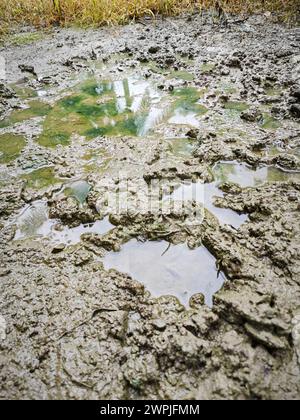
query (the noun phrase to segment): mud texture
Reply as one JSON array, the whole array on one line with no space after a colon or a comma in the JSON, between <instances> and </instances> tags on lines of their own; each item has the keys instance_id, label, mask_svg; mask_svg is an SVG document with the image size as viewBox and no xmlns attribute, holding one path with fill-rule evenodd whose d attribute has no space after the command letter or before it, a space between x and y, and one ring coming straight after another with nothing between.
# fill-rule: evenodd
<instances>
[{"instance_id":1,"label":"mud texture","mask_svg":"<svg viewBox=\"0 0 300 420\"><path fill-rule=\"evenodd\" d=\"M300 114L300 31L271 22L270 18L255 16L244 21L231 17L226 27L212 21L211 16L201 17L194 15L154 22L147 20L125 27L90 30L57 29L36 43L20 47L6 45L0 52L7 61L7 79L0 87L0 246L0 399L300 399L300 184L299 180ZM51 147L40 141L50 111L78 81L82 73L89 73L98 61L109 63L109 76L121 80L124 74L137 69L144 78L171 97L177 89L196 88L201 94L197 115L199 127L158 123L153 135L142 137L127 135L93 136L87 140L82 134L56 138L57 144ZM138 186L143 204L143 187L153 179L160 179L175 188L185 179L213 182L213 165L223 161L243 163L254 169L262 166L275 167L289 173L290 179L266 178L264 184L245 188L225 180L221 188L225 195L216 199L215 204L250 217L239 229L220 224L216 216L206 211L203 223L192 229L184 217L175 213L167 216L136 211L134 207L124 214L112 214L106 204L107 197L115 186L115 177L124 170L134 187ZM213 308L206 307L202 294L193 295L187 309L173 296L152 297L142 284L142 279L135 279L113 270L106 272L103 267L103 259L107 252L117 251L132 238L143 240L165 240L173 244L187 243L191 249L203 244L213 255L227 279L222 289L215 295ZM91 223L108 216L114 228L103 235L92 233L83 235L80 243L55 245L43 237L15 241L16 219L22 209L40 199L47 200L50 218L57 220L57 229ZM74 194L66 194L64 186L77 179L86 180L91 187L83 205ZM188 149L173 150L172 137L189 139ZM8 142L9 135L19 139L15 148L6 152L1 140ZM40 101L30 107L29 101Z\"/></svg>"}]
</instances>

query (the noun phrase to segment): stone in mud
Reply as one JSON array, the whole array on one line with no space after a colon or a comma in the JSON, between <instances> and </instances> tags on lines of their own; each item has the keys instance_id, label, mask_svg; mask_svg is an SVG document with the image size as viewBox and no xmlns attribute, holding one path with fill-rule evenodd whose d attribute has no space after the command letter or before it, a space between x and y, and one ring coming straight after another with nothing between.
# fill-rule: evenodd
<instances>
[{"instance_id":1,"label":"stone in mud","mask_svg":"<svg viewBox=\"0 0 300 420\"><path fill-rule=\"evenodd\" d=\"M21 64L18 66L21 71L27 73L29 73L35 76L37 76L37 74L36 74L34 66L25 64Z\"/></svg>"},{"instance_id":2,"label":"stone in mud","mask_svg":"<svg viewBox=\"0 0 300 420\"><path fill-rule=\"evenodd\" d=\"M16 96L16 93L11 88L7 86L3 83L0 82L0 98L10 99Z\"/></svg>"},{"instance_id":3,"label":"stone in mud","mask_svg":"<svg viewBox=\"0 0 300 420\"><path fill-rule=\"evenodd\" d=\"M297 118L300 118L300 105L296 104L293 104L290 109L292 115Z\"/></svg>"},{"instance_id":4,"label":"stone in mud","mask_svg":"<svg viewBox=\"0 0 300 420\"><path fill-rule=\"evenodd\" d=\"M149 53L151 54L155 54L159 52L160 51L160 47L158 45L154 45L149 48Z\"/></svg>"},{"instance_id":5,"label":"stone in mud","mask_svg":"<svg viewBox=\"0 0 300 420\"><path fill-rule=\"evenodd\" d=\"M66 247L66 245L62 243L57 245L52 249L52 253L55 254L61 253Z\"/></svg>"},{"instance_id":6,"label":"stone in mud","mask_svg":"<svg viewBox=\"0 0 300 420\"><path fill-rule=\"evenodd\" d=\"M262 113L256 108L251 108L251 109L244 111L241 115L241 119L242 119L248 122L256 122L260 121L263 117Z\"/></svg>"}]
</instances>

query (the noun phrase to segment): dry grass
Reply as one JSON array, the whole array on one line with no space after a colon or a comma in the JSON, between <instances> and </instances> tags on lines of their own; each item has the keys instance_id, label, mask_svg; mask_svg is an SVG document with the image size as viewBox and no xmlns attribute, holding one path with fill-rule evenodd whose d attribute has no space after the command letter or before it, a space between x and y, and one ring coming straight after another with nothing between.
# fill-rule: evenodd
<instances>
[{"instance_id":1,"label":"dry grass","mask_svg":"<svg viewBox=\"0 0 300 420\"><path fill-rule=\"evenodd\" d=\"M265 11L277 12L285 19L290 19L296 16L300 7L300 0L0 0L0 32L15 23L29 23L39 27L45 27L55 24L66 25L75 24L83 26L86 25L96 25L123 24L142 16L149 15L154 17L157 15L163 15L167 16L180 14L184 11L189 11L195 9L201 10L214 8L218 10L218 5L220 5L224 11L236 13L249 13Z\"/></svg>"}]
</instances>

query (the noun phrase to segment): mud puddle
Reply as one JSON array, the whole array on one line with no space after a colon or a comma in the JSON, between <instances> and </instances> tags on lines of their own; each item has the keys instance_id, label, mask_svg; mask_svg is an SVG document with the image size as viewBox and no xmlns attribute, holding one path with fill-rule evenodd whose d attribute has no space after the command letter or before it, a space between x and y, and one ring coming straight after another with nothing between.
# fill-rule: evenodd
<instances>
[{"instance_id":1,"label":"mud puddle","mask_svg":"<svg viewBox=\"0 0 300 420\"><path fill-rule=\"evenodd\" d=\"M69 228L60 224L57 220L49 219L49 214L47 202L43 201L38 201L27 207L20 213L15 222L17 229L14 241L30 239L44 239L54 244L74 245L80 242L82 235L88 233L105 234L115 227L108 221L108 218L96 222L92 224L82 224L77 227Z\"/></svg>"},{"instance_id":2,"label":"mud puddle","mask_svg":"<svg viewBox=\"0 0 300 420\"><path fill-rule=\"evenodd\" d=\"M171 295L176 296L183 305L188 306L189 300L195 293L202 293L205 297L205 301L207 305L212 306L213 302L213 296L222 286L225 280L222 274L218 275L215 258L210 254L206 248L201 247L191 251L186 244L178 245L169 245L167 241L155 242L147 242L143 243L133 240L123 246L121 252L112 252L107 254L104 259L104 267L106 270L115 269L121 272L128 274L145 285L146 289L149 290L154 297L159 297L165 295Z\"/></svg>"},{"instance_id":3,"label":"mud puddle","mask_svg":"<svg viewBox=\"0 0 300 420\"><path fill-rule=\"evenodd\" d=\"M294 171L285 171L274 166L266 166L255 168L243 163L231 162L222 162L213 167L213 173L219 184L228 182L237 184L243 188L260 186L266 183L295 181L300 181L300 172Z\"/></svg>"},{"instance_id":4,"label":"mud puddle","mask_svg":"<svg viewBox=\"0 0 300 420\"><path fill-rule=\"evenodd\" d=\"M174 192L170 195L165 197L165 201L170 200L185 202L190 201L194 201L203 205L203 207L216 216L220 224L227 224L232 226L238 229L248 219L248 215L241 215L229 209L225 209L214 206L214 197L223 197L223 193L218 187L219 183L215 182L209 184L205 184L201 182L197 183L184 183L177 187Z\"/></svg>"},{"instance_id":5,"label":"mud puddle","mask_svg":"<svg viewBox=\"0 0 300 420\"><path fill-rule=\"evenodd\" d=\"M182 126L199 127L199 117L206 113L207 109L199 103L202 94L196 87L187 87L177 88L168 92L159 89L156 83L145 79L138 75L128 75L121 79L113 80L105 80L94 77L90 77L63 93L63 97L51 106L39 100L29 100L23 110L17 110L0 123L0 128L8 127L35 117L45 117L42 126L42 134L38 136L37 141L41 146L47 147L66 146L70 144L73 135L79 135L91 139L101 136L146 136L151 133L162 123Z\"/></svg>"}]
</instances>

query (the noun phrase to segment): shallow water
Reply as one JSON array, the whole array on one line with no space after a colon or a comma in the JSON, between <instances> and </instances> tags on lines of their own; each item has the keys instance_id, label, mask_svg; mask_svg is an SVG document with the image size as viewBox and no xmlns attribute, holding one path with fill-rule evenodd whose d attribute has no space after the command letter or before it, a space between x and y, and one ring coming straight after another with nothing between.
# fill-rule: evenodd
<instances>
[{"instance_id":1,"label":"shallow water","mask_svg":"<svg viewBox=\"0 0 300 420\"><path fill-rule=\"evenodd\" d=\"M169 139L167 140L170 146L169 151L174 155L180 157L190 157L198 144L196 140L188 138L184 137L186 138L179 138Z\"/></svg>"},{"instance_id":2,"label":"shallow water","mask_svg":"<svg viewBox=\"0 0 300 420\"><path fill-rule=\"evenodd\" d=\"M72 93L56 103L45 119L43 126L43 132L38 139L39 144L46 147L54 147L59 144L66 145L70 143L72 135L84 136L88 139L92 139L98 136L146 136L164 121L177 125L198 126L199 122L197 117L202 115L208 110L198 103L201 93L195 88L188 88L178 89L169 93L162 92L150 81L135 76L113 81L100 81L95 78L86 80L74 88Z\"/></svg>"},{"instance_id":3,"label":"shallow water","mask_svg":"<svg viewBox=\"0 0 300 420\"><path fill-rule=\"evenodd\" d=\"M172 295L177 297L181 303L187 306L189 301L190 297L197 293L202 293L205 297L206 304L212 307L213 301L213 296L222 286L225 280L221 273L218 277L215 258L210 254L206 248L201 247L191 251L186 244L178 245L171 245L168 251L164 254L169 245L166 241L140 243L134 239L123 246L121 252L111 252L106 255L104 259L104 266L106 270L115 269L121 272L128 274L136 280L142 282L155 298L164 295Z\"/></svg>"},{"instance_id":4,"label":"shallow water","mask_svg":"<svg viewBox=\"0 0 300 420\"><path fill-rule=\"evenodd\" d=\"M79 243L82 235L88 233L105 234L115 227L106 218L91 224L81 225L74 228L69 228L65 226L61 226L61 229L57 230L58 221L53 219L49 219L49 214L47 204L45 201L37 201L23 210L17 218L15 222L17 226L17 230L14 240L19 240L41 238L46 239L55 244L60 244L73 245Z\"/></svg>"},{"instance_id":5,"label":"shallow water","mask_svg":"<svg viewBox=\"0 0 300 420\"><path fill-rule=\"evenodd\" d=\"M255 169L246 164L234 162L223 162L216 165L213 169L214 176L219 183L224 183L226 182L235 183L244 188L249 187L256 187L265 183L294 181L300 180L300 172L284 171L279 168L272 166L266 166Z\"/></svg>"},{"instance_id":6,"label":"shallow water","mask_svg":"<svg viewBox=\"0 0 300 420\"><path fill-rule=\"evenodd\" d=\"M13 111L6 119L0 121L0 128L4 128L15 124L23 122L32 118L39 117L44 117L49 113L51 109L50 105L46 104L46 103L39 100L33 100L28 102L26 108L18 110Z\"/></svg>"},{"instance_id":7,"label":"shallow water","mask_svg":"<svg viewBox=\"0 0 300 420\"><path fill-rule=\"evenodd\" d=\"M30 172L26 174L22 175L22 177L26 182L26 184L27 188L31 188L37 190L38 190L49 187L62 182L62 180L57 177L56 176L53 167L44 167L37 169Z\"/></svg>"},{"instance_id":8,"label":"shallow water","mask_svg":"<svg viewBox=\"0 0 300 420\"><path fill-rule=\"evenodd\" d=\"M196 183L184 183L179 186L171 195L165 198L165 200L170 199L176 201L181 201L185 202L190 201L194 201L203 205L203 207L216 216L220 224L227 224L232 226L238 229L248 218L248 216L243 214L239 214L230 209L221 208L217 207L213 204L214 200L214 197L221 197L225 194L218 188L219 183L215 182L208 184L204 184L201 182Z\"/></svg>"},{"instance_id":9,"label":"shallow water","mask_svg":"<svg viewBox=\"0 0 300 420\"><path fill-rule=\"evenodd\" d=\"M21 136L9 133L7 134L0 135L0 164L4 163L8 163L14 160L19 156L26 145L26 141L25 138Z\"/></svg>"},{"instance_id":10,"label":"shallow water","mask_svg":"<svg viewBox=\"0 0 300 420\"><path fill-rule=\"evenodd\" d=\"M88 182L83 180L78 180L80 181L75 181L67 185L64 190L64 194L68 196L73 197L82 205L86 202L89 193L91 189L91 187L89 183Z\"/></svg>"}]
</instances>

